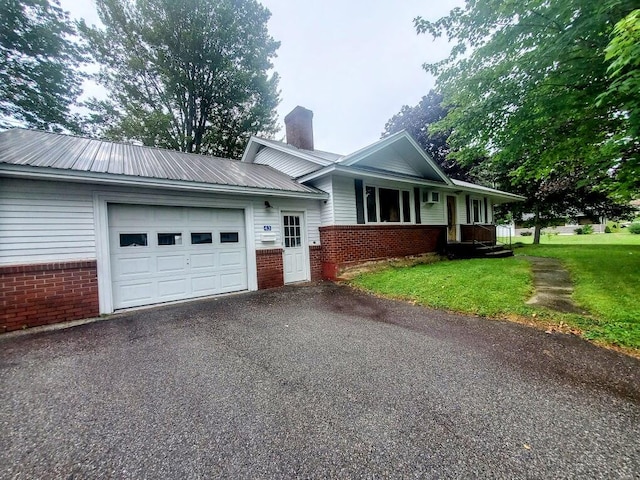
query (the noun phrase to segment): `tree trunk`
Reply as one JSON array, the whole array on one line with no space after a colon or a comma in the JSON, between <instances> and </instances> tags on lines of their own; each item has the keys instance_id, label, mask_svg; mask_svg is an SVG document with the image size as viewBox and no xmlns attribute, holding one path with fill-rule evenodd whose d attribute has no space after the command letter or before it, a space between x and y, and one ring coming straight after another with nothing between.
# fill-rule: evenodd
<instances>
[{"instance_id":1,"label":"tree trunk","mask_svg":"<svg viewBox=\"0 0 640 480\"><path fill-rule=\"evenodd\" d=\"M541 229L540 221L539 208L537 207L535 208L534 225L534 233L533 244L535 245L539 245L540 241Z\"/></svg>"}]
</instances>

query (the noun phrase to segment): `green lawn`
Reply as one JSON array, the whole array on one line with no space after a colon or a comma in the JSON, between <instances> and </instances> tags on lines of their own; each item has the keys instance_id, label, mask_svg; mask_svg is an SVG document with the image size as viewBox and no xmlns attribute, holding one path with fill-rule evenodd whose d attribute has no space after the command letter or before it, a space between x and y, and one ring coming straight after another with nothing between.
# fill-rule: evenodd
<instances>
[{"instance_id":1,"label":"green lawn","mask_svg":"<svg viewBox=\"0 0 640 480\"><path fill-rule=\"evenodd\" d=\"M352 280L352 284L365 290L386 296L408 300L431 307L491 317L535 320L544 324L562 322L583 332L584 337L608 344L640 350L640 235L612 234L558 236L544 237L541 245L515 248L516 257L501 259L481 259L446 261L411 267L389 267L360 275ZM530 264L519 255L533 255L559 258L570 271L575 288L574 302L591 313L587 316L564 314L526 305L525 301L531 296L533 290Z\"/></svg>"}]
</instances>

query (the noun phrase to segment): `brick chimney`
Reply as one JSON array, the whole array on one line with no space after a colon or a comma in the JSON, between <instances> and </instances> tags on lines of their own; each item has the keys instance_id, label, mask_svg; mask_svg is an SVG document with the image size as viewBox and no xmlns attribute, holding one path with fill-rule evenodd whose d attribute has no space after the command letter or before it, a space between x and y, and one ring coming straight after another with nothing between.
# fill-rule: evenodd
<instances>
[{"instance_id":1,"label":"brick chimney","mask_svg":"<svg viewBox=\"0 0 640 480\"><path fill-rule=\"evenodd\" d=\"M284 119L286 130L286 139L288 144L301 149L310 150L314 150L313 133L313 127L312 123L313 113L312 111L300 106L296 106Z\"/></svg>"}]
</instances>

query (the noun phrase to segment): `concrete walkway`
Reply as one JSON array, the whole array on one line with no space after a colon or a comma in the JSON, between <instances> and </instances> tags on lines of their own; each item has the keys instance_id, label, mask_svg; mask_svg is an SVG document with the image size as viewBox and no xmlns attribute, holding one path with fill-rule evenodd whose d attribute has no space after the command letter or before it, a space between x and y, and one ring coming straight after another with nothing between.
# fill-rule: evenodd
<instances>
[{"instance_id":1,"label":"concrete walkway","mask_svg":"<svg viewBox=\"0 0 640 480\"><path fill-rule=\"evenodd\" d=\"M527 302L527 304L545 307L554 310L565 313L585 314L586 312L575 305L571 297L573 292L573 286L568 272L558 259L532 256L521 257L531 262L535 289L534 295Z\"/></svg>"}]
</instances>

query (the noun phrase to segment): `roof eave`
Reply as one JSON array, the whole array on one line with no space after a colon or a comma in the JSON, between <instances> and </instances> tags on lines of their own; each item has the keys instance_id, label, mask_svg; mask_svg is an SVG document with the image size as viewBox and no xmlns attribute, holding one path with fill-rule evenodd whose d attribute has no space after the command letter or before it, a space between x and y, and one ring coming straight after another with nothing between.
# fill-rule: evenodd
<instances>
[{"instance_id":1,"label":"roof eave","mask_svg":"<svg viewBox=\"0 0 640 480\"><path fill-rule=\"evenodd\" d=\"M308 192L233 185L226 185L178 180L154 178L68 170L20 165L1 164L0 169L0 176L10 177L77 182L87 182L101 184L169 189L175 190L209 192L259 196L282 197L313 199L328 199L329 195L323 191L313 192Z\"/></svg>"},{"instance_id":2,"label":"roof eave","mask_svg":"<svg viewBox=\"0 0 640 480\"><path fill-rule=\"evenodd\" d=\"M264 147L272 148L281 152L286 153L322 166L327 166L334 163L328 160L304 153L294 148L290 148L272 143L264 140L259 137L252 136L249 141L246 148L241 161L247 163L253 163L253 159L249 160L250 156L254 157L258 153L259 149L256 145L260 145Z\"/></svg>"}]
</instances>

